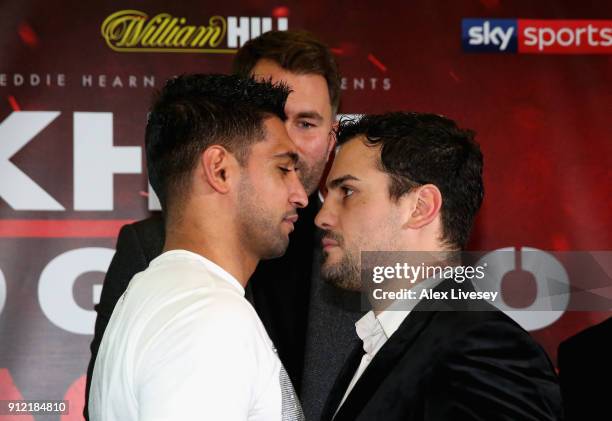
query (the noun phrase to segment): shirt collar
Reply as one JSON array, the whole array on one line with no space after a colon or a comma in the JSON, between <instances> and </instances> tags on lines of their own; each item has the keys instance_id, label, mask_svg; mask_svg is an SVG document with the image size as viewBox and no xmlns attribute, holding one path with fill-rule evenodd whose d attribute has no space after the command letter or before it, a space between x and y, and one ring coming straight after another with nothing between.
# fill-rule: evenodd
<instances>
[{"instance_id":1,"label":"shirt collar","mask_svg":"<svg viewBox=\"0 0 612 421\"><path fill-rule=\"evenodd\" d=\"M379 320L375 315L373 311L369 311L355 323L356 330L357 334L363 343L364 352L373 357L386 341L387 337Z\"/></svg>"},{"instance_id":2,"label":"shirt collar","mask_svg":"<svg viewBox=\"0 0 612 421\"><path fill-rule=\"evenodd\" d=\"M395 310L389 309L378 314L377 318L381 325L387 338L391 337L403 322L410 312L409 310Z\"/></svg>"},{"instance_id":3,"label":"shirt collar","mask_svg":"<svg viewBox=\"0 0 612 421\"><path fill-rule=\"evenodd\" d=\"M244 296L245 292L244 288L237 279L224 269L223 268L202 255L187 250L177 249L165 252L153 261L157 260L163 256L180 256L196 260L202 263L206 266L207 270L218 276L220 278L226 281L242 295Z\"/></svg>"},{"instance_id":4,"label":"shirt collar","mask_svg":"<svg viewBox=\"0 0 612 421\"><path fill-rule=\"evenodd\" d=\"M406 303L401 300L396 300L385 310L378 314L377 319L378 319L387 338L391 337L403 322L410 312L407 308ZM422 290L434 288L437 284L441 283L441 279L433 278L428 278L418 283L410 289L418 296ZM420 300L411 300L410 307L412 310Z\"/></svg>"}]
</instances>

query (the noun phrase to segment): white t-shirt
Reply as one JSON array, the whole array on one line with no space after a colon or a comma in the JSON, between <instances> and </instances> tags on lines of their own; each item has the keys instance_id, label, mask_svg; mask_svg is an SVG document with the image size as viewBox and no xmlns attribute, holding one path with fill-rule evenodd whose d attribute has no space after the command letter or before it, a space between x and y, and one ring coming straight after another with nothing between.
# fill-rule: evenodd
<instances>
[{"instance_id":1,"label":"white t-shirt","mask_svg":"<svg viewBox=\"0 0 612 421\"><path fill-rule=\"evenodd\" d=\"M95 364L89 400L89 413L92 421L137 420L230 420L268 421L303 420L303 415L289 379L263 326L254 309L244 297L244 290L238 281L223 269L202 256L183 250L174 250L165 253L152 261L146 270L134 276L127 289L116 305L102 340Z\"/></svg>"}]
</instances>

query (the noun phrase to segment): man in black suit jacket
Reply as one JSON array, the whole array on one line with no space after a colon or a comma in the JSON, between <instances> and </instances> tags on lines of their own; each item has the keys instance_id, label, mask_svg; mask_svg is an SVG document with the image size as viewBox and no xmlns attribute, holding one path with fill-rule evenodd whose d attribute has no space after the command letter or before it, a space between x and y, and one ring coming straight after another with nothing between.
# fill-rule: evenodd
<instances>
[{"instance_id":1,"label":"man in black suit jacket","mask_svg":"<svg viewBox=\"0 0 612 421\"><path fill-rule=\"evenodd\" d=\"M234 61L234 74L286 82L292 90L285 106L287 132L297 147L300 157L300 177L309 196L309 207L299 210L299 218L291 235L289 247L283 257L260 263L248 284L247 294L278 350L279 356L299 394L301 388L304 412L308 418L317 419L331 385L325 380L336 375L346 354L327 352L337 346L345 350L353 335L346 329L342 329L343 334L336 334L334 327L350 327L360 313L345 310L354 296L320 282L318 264L320 251L316 248L314 217L320 206L317 187L334 143L332 129L339 103L340 83L335 59L328 48L308 33L296 31L277 32L272 30L246 43L239 51ZM88 400L91 377L98 349L105 329L117 301L134 275L147 267L150 261L161 253L164 240L163 218L158 215L121 228L117 244L117 250L105 278L100 301L96 308L98 314L91 349L92 354L87 373L86 404ZM155 173L149 170L151 184L157 192Z\"/></svg>"},{"instance_id":2,"label":"man in black suit jacket","mask_svg":"<svg viewBox=\"0 0 612 421\"><path fill-rule=\"evenodd\" d=\"M358 121L340 125L337 140L340 147L326 181L328 193L315 221L325 231L322 241L324 250L323 277L343 288L361 290L373 309L355 324L360 339L337 379L324 409L322 420L552 420L562 418L560 393L553 367L545 353L520 326L487 302L477 297L456 300L451 293L476 293L470 281L457 275L468 271L455 261L467 242L474 217L481 204L483 195L482 155L470 131L459 129L453 121L437 115L412 113L392 113L365 117ZM421 273L394 271L397 253L375 254L376 266L370 266L370 256L361 251L401 252L413 269L424 269ZM439 275L425 275L423 271L443 267L455 273L454 279L445 279ZM367 278L376 268L384 268L384 279ZM383 293L401 293L409 290L413 295L384 298Z\"/></svg>"},{"instance_id":3,"label":"man in black suit jacket","mask_svg":"<svg viewBox=\"0 0 612 421\"><path fill-rule=\"evenodd\" d=\"M612 405L610 401L610 383L612 379L612 317L604 321L588 328L562 342L558 349L558 363L561 388L567 421L588 420L592 421L612 419Z\"/></svg>"}]
</instances>

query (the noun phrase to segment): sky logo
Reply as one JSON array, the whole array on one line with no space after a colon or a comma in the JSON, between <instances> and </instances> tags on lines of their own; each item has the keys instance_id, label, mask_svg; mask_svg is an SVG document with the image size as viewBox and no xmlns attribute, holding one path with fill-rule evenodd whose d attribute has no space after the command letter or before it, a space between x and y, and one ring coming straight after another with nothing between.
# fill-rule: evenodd
<instances>
[{"instance_id":1,"label":"sky logo","mask_svg":"<svg viewBox=\"0 0 612 421\"><path fill-rule=\"evenodd\" d=\"M518 44L518 28L516 19L471 19L462 19L462 40L463 50L467 52L487 52L516 53Z\"/></svg>"},{"instance_id":2,"label":"sky logo","mask_svg":"<svg viewBox=\"0 0 612 421\"><path fill-rule=\"evenodd\" d=\"M545 20L523 19L501 19L470 18L462 20L462 44L464 52L505 53L534 54L612 54L612 20L571 20L555 19Z\"/></svg>"}]
</instances>

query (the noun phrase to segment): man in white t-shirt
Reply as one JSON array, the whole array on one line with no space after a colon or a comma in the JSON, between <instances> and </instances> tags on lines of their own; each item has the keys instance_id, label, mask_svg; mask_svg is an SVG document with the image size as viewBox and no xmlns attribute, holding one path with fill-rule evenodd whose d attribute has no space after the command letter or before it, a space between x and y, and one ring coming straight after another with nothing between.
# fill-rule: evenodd
<instances>
[{"instance_id":1,"label":"man in white t-shirt","mask_svg":"<svg viewBox=\"0 0 612 421\"><path fill-rule=\"evenodd\" d=\"M146 129L146 146L149 163L161 185L160 198L166 221L164 253L151 262L148 268L135 276L116 306L104 335L95 364L89 403L91 420L102 420L302 420L303 416L291 383L260 320L244 295L244 287L260 259L276 257L284 253L297 216L296 209L307 206L307 196L298 178L298 154L283 125L284 107L288 92L287 87L222 75L185 75L169 81L153 103Z\"/></svg>"}]
</instances>

